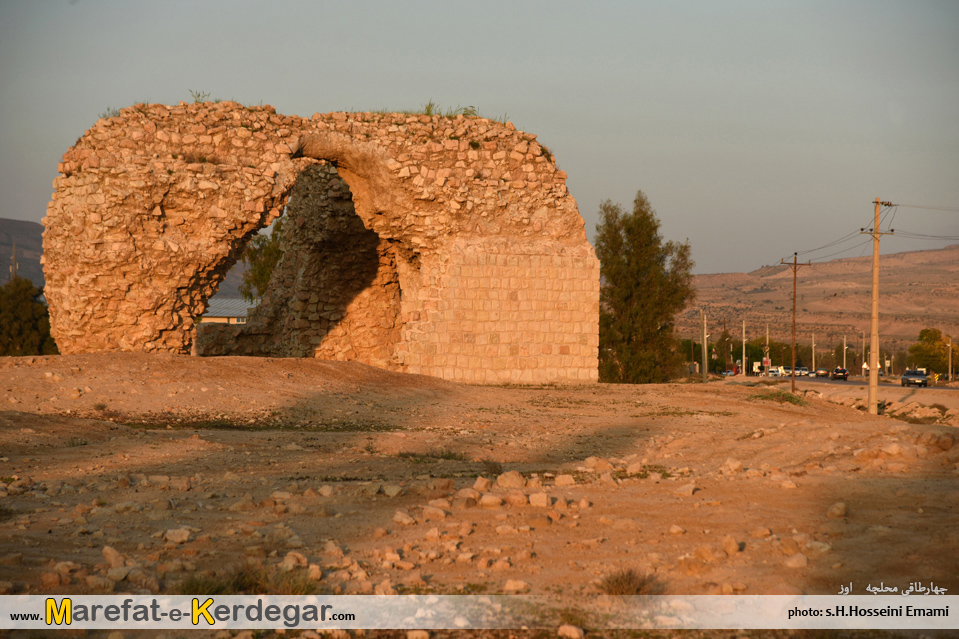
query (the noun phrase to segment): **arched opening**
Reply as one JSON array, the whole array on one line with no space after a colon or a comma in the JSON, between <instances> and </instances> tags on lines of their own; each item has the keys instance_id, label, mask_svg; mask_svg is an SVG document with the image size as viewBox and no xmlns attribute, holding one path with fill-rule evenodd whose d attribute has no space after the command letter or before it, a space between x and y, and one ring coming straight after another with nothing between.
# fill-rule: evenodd
<instances>
[{"instance_id":1,"label":"arched opening","mask_svg":"<svg viewBox=\"0 0 959 639\"><path fill-rule=\"evenodd\" d=\"M308 165L298 173L287 203L282 238L283 254L275 269L267 292L245 325L231 330L214 327L198 331L198 353L202 355L234 354L352 360L387 368L395 366L395 345L399 339L401 290L394 245L367 227L357 213L352 191L331 163L320 160Z\"/></svg>"}]
</instances>

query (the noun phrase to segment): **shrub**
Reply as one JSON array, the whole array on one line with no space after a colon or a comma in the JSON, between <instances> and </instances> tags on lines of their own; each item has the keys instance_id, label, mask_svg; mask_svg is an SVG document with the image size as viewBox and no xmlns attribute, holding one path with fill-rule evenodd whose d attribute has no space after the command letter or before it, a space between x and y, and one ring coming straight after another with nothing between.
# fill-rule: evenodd
<instances>
[{"instance_id":1,"label":"shrub","mask_svg":"<svg viewBox=\"0 0 959 639\"><path fill-rule=\"evenodd\" d=\"M631 568L606 574L602 579L599 587L602 592L608 595L628 596L661 594L663 590L662 586L654 576L640 573Z\"/></svg>"}]
</instances>

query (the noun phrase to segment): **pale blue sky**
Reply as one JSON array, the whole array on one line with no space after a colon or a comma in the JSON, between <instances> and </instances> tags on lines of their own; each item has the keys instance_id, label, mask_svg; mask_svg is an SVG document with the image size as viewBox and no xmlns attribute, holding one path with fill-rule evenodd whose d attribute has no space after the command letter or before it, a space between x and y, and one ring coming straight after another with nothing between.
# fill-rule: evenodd
<instances>
[{"instance_id":1,"label":"pale blue sky","mask_svg":"<svg viewBox=\"0 0 959 639\"><path fill-rule=\"evenodd\" d=\"M485 115L504 115L552 148L593 238L599 203L606 197L630 207L637 189L643 189L657 210L666 239L690 239L698 273L749 270L824 244L871 222L873 199L959 208L959 1L783 2L422 2L214 1L0 0L0 217L39 221L43 216L59 156L107 109L145 101L169 103L190 99L190 89L209 91L213 97L274 105L280 113L308 116L317 111L418 108L430 98L443 106L474 105ZM959 235L959 213L900 208L893 226L930 235ZM921 242L884 237L883 252L939 247L951 242Z\"/></svg>"}]
</instances>

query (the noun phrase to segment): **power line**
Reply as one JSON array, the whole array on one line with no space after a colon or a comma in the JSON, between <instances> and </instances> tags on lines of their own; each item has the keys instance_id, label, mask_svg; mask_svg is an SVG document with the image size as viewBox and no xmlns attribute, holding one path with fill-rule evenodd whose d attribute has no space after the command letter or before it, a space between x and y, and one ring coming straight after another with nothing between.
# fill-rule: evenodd
<instances>
[{"instance_id":1,"label":"power line","mask_svg":"<svg viewBox=\"0 0 959 639\"><path fill-rule=\"evenodd\" d=\"M896 231L896 235L910 239L927 240L959 240L959 235L930 235L918 233L900 229Z\"/></svg>"},{"instance_id":2,"label":"power line","mask_svg":"<svg viewBox=\"0 0 959 639\"><path fill-rule=\"evenodd\" d=\"M834 253L824 256L818 257L813 261L823 261L828 258L836 256L856 249L862 246L869 244L872 240L865 240L853 246L846 248ZM861 233L857 231L855 233L857 236Z\"/></svg>"},{"instance_id":3,"label":"power line","mask_svg":"<svg viewBox=\"0 0 959 639\"><path fill-rule=\"evenodd\" d=\"M899 206L908 208L921 209L942 211L955 212L959 212L959 208L951 207L945 207L931 206L919 205L905 204L899 203L894 206Z\"/></svg>"},{"instance_id":4,"label":"power line","mask_svg":"<svg viewBox=\"0 0 959 639\"><path fill-rule=\"evenodd\" d=\"M831 247L842 242L850 240L859 235L859 231L854 231L834 241L817 248L804 251L799 251L798 254L801 255L812 253Z\"/></svg>"}]
</instances>

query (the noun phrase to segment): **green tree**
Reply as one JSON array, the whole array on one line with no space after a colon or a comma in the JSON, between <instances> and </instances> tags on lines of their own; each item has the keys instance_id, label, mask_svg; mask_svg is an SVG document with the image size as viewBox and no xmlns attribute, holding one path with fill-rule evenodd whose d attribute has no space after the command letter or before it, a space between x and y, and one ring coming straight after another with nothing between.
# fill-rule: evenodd
<instances>
[{"instance_id":1,"label":"green tree","mask_svg":"<svg viewBox=\"0 0 959 639\"><path fill-rule=\"evenodd\" d=\"M249 243L241 259L248 267L243 277L239 290L245 299L251 303L256 302L263 296L269 284L274 269L283 253L281 241L283 224L283 218L279 218L274 222L270 235L258 234Z\"/></svg>"},{"instance_id":2,"label":"green tree","mask_svg":"<svg viewBox=\"0 0 959 639\"><path fill-rule=\"evenodd\" d=\"M0 288L0 355L12 356L57 354L58 350L54 341L50 335L50 325L47 305L41 300L42 290L34 286L30 280L24 278L16 277Z\"/></svg>"},{"instance_id":3,"label":"green tree","mask_svg":"<svg viewBox=\"0 0 959 639\"><path fill-rule=\"evenodd\" d=\"M692 263L689 243L664 242L659 233L660 224L645 194L640 190L635 197L632 213L628 213L619 205L607 200L600 205L600 221L597 225L596 251L601 267L599 353L599 381L619 383L649 383L666 381L684 360L673 331L674 318L694 297L691 272Z\"/></svg>"},{"instance_id":4,"label":"green tree","mask_svg":"<svg viewBox=\"0 0 959 639\"><path fill-rule=\"evenodd\" d=\"M910 346L908 360L911 366L917 368L924 368L928 371L944 372L948 370L948 356L947 337L939 329L927 328L920 331L917 343Z\"/></svg>"}]
</instances>

